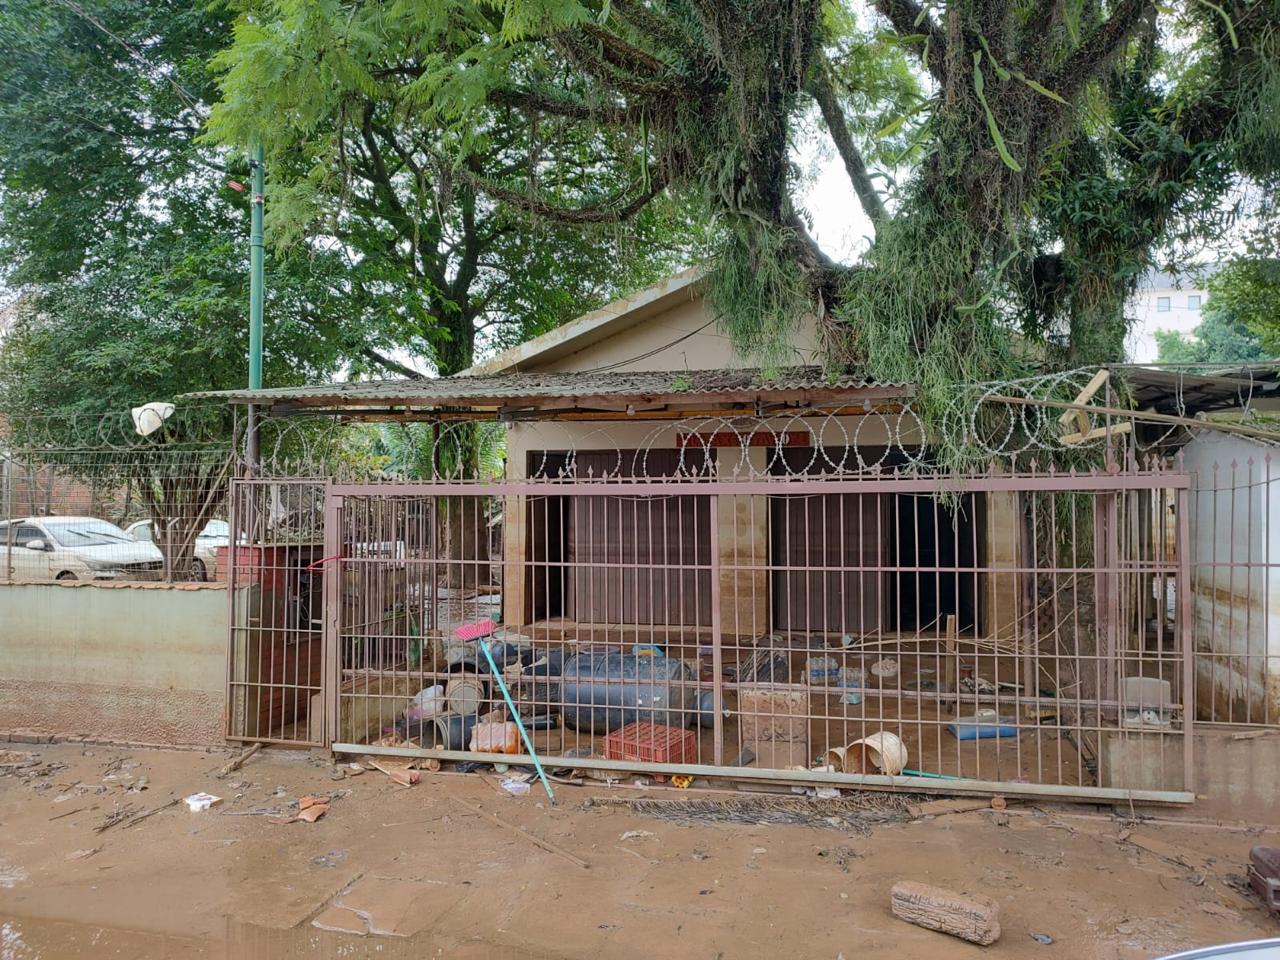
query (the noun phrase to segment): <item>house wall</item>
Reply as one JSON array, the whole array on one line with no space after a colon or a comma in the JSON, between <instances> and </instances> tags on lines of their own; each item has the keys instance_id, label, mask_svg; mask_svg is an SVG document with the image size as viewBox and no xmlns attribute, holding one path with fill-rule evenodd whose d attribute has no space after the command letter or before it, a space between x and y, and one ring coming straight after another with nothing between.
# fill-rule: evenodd
<instances>
[{"instance_id":1,"label":"house wall","mask_svg":"<svg viewBox=\"0 0 1280 960\"><path fill-rule=\"evenodd\" d=\"M619 371L694 370L743 367L749 365L734 353L730 340L717 329L701 296L694 295L661 312L572 353L539 362L537 356L521 364L523 372L584 372L606 368ZM768 564L769 512L765 497L720 496L716 518L721 566L720 615L725 636L754 635L769 629L770 574L763 567ZM526 477L531 451L675 449L678 430L694 428L704 433L731 428L716 418L700 421L695 417L679 424L665 421L526 422L512 424L507 435L507 477L517 480ZM527 506L523 497L511 496L504 505L504 617L508 623L525 620L531 609L524 572L529 550ZM873 415L796 421L795 428L810 430L816 443L832 447L921 443L922 437L892 437L889 419ZM998 566L1016 566L1018 517L1016 494L996 494L989 498L986 510L985 548L991 564ZM996 636L1007 636L1017 619L1017 577L990 576L984 595L986 630ZM794 334L795 365L818 363L817 331L812 318L805 319ZM743 451L726 447L717 452L722 475L743 464ZM769 450L751 447L745 452L753 473L766 469ZM789 426L788 420L778 419L778 430ZM623 472L631 472L632 464L622 464Z\"/></svg>"},{"instance_id":2,"label":"house wall","mask_svg":"<svg viewBox=\"0 0 1280 960\"><path fill-rule=\"evenodd\" d=\"M593 343L574 353L546 362L535 361L522 367L525 371L556 372L588 371L604 367L626 371L699 370L746 367L755 365L737 356L728 337L714 323L702 297L693 296L650 318L641 321L601 341ZM808 365L818 362L816 327L812 318L805 318L798 326L792 338L794 355L791 365Z\"/></svg>"},{"instance_id":3,"label":"house wall","mask_svg":"<svg viewBox=\"0 0 1280 960\"><path fill-rule=\"evenodd\" d=\"M1196 643L1197 705L1200 718L1233 722L1275 722L1280 716L1280 566L1280 524L1269 523L1280 492L1280 473L1269 475L1267 462L1274 448L1249 439L1207 432L1190 442L1183 451L1184 467L1193 474L1190 525L1192 577L1192 606Z\"/></svg>"},{"instance_id":4,"label":"house wall","mask_svg":"<svg viewBox=\"0 0 1280 960\"><path fill-rule=\"evenodd\" d=\"M37 584L0 584L0 729L28 728L50 733L77 733L103 739L166 744L214 744L223 742L228 604L225 588L214 585L129 584L119 585L41 583Z\"/></svg>"},{"instance_id":5,"label":"house wall","mask_svg":"<svg viewBox=\"0 0 1280 960\"><path fill-rule=\"evenodd\" d=\"M1180 284L1166 274L1158 274L1144 279L1126 306L1125 314L1132 320L1126 344L1127 352L1132 361L1139 363L1151 363L1157 359L1158 349L1154 335L1156 331L1172 331L1189 335L1201 321L1201 311L1209 297L1207 290L1193 278L1187 277ZM1160 310L1161 299L1168 299L1168 310ZM1192 306L1195 297L1199 297L1199 306Z\"/></svg>"}]
</instances>

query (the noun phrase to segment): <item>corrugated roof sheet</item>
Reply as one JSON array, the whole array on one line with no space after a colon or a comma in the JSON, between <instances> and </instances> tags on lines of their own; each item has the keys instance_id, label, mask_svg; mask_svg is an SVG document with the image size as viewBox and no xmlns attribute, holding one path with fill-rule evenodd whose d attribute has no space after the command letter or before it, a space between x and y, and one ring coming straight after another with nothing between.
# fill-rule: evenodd
<instances>
[{"instance_id":1,"label":"corrugated roof sheet","mask_svg":"<svg viewBox=\"0 0 1280 960\"><path fill-rule=\"evenodd\" d=\"M515 405L521 401L563 400L568 404L590 398L674 402L684 399L746 399L812 391L827 394L851 393L874 387L907 389L907 384L874 383L856 372L831 376L815 366L784 369L771 376L758 369L682 371L610 371L587 373L515 373L416 380L403 379L368 381L269 389L190 393L189 398L218 398L234 403L344 407L482 407Z\"/></svg>"}]
</instances>

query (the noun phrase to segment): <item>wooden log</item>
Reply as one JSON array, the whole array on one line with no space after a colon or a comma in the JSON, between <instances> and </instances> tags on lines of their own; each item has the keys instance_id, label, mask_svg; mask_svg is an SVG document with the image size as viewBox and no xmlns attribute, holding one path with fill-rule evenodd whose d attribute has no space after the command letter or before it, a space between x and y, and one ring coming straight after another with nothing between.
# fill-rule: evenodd
<instances>
[{"instance_id":1,"label":"wooden log","mask_svg":"<svg viewBox=\"0 0 1280 960\"><path fill-rule=\"evenodd\" d=\"M1001 934L997 904L985 898L959 895L947 890L912 881L901 881L891 889L891 910L896 917L919 926L951 935L979 945L991 945Z\"/></svg>"}]
</instances>

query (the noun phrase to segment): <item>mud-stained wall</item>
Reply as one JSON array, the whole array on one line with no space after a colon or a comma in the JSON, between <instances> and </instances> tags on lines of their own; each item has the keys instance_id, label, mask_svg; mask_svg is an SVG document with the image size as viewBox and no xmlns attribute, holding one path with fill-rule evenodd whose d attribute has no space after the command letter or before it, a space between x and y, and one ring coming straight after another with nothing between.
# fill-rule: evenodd
<instances>
[{"instance_id":1,"label":"mud-stained wall","mask_svg":"<svg viewBox=\"0 0 1280 960\"><path fill-rule=\"evenodd\" d=\"M1196 653L1196 696L1199 719L1235 723L1275 723L1280 716L1280 523L1272 523L1272 510L1280 501L1280 464L1272 465L1274 449L1251 440L1209 433L1189 443L1184 452L1185 468L1192 474L1191 515L1192 610L1194 618Z\"/></svg>"},{"instance_id":2,"label":"mud-stained wall","mask_svg":"<svg viewBox=\"0 0 1280 960\"><path fill-rule=\"evenodd\" d=\"M50 584L0 584L0 729L28 728L50 733L74 733L109 739L170 744L213 744L223 742L227 621L227 595L222 586L139 584L114 586Z\"/></svg>"}]
</instances>

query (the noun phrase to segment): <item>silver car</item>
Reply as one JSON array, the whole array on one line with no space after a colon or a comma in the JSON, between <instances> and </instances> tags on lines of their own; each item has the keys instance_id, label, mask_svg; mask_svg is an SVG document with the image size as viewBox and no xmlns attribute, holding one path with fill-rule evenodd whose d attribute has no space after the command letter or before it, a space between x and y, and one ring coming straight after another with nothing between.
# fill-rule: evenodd
<instances>
[{"instance_id":1,"label":"silver car","mask_svg":"<svg viewBox=\"0 0 1280 960\"><path fill-rule=\"evenodd\" d=\"M7 568L8 579L19 581L76 580L157 580L162 577L164 564L161 552L153 544L137 542L118 526L102 519L80 516L25 517L0 522L0 570Z\"/></svg>"},{"instance_id":2,"label":"silver car","mask_svg":"<svg viewBox=\"0 0 1280 960\"><path fill-rule=\"evenodd\" d=\"M230 542L230 527L227 521L214 519L209 521L196 537L192 557L190 561L189 579L196 581L207 581L212 572L216 571L218 548L222 546L228 546ZM158 539L163 541L163 533L157 536L154 522L150 520L143 520L134 523L125 528L126 534L136 541L153 543Z\"/></svg>"}]
</instances>

